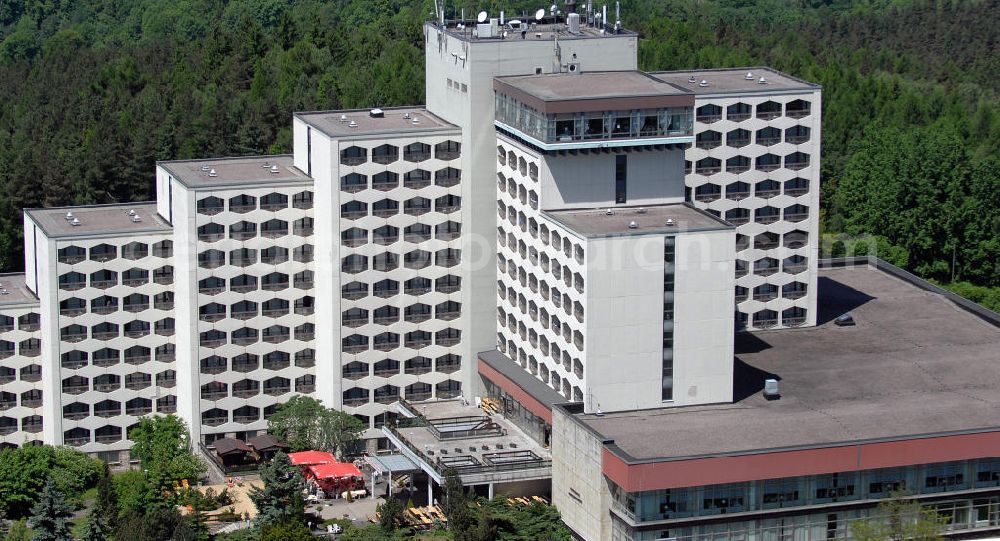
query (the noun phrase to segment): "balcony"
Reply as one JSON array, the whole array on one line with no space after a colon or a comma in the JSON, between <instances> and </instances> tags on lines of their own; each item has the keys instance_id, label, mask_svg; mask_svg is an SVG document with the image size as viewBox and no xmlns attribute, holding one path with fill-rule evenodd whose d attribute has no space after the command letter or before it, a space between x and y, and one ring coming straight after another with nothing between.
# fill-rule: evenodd
<instances>
[{"instance_id":1,"label":"balcony","mask_svg":"<svg viewBox=\"0 0 1000 541\"><path fill-rule=\"evenodd\" d=\"M77 447L82 446L90 442L89 437L84 436L82 437L68 437L64 438L64 443L67 445Z\"/></svg>"},{"instance_id":2,"label":"balcony","mask_svg":"<svg viewBox=\"0 0 1000 541\"><path fill-rule=\"evenodd\" d=\"M411 401L421 401L428 400L432 398L432 392L414 392L406 394L406 400Z\"/></svg>"},{"instance_id":3,"label":"balcony","mask_svg":"<svg viewBox=\"0 0 1000 541\"><path fill-rule=\"evenodd\" d=\"M361 397L359 398L350 398L344 399L343 404L349 407L355 407L363 405L369 402L369 397Z\"/></svg>"},{"instance_id":4,"label":"balcony","mask_svg":"<svg viewBox=\"0 0 1000 541\"><path fill-rule=\"evenodd\" d=\"M148 406L140 406L136 407L126 408L126 414L133 416L139 416L148 414L152 412L152 405Z\"/></svg>"},{"instance_id":5,"label":"balcony","mask_svg":"<svg viewBox=\"0 0 1000 541\"><path fill-rule=\"evenodd\" d=\"M354 354L369 350L369 347L367 343L363 344L358 344L342 345L342 351L346 353L350 353Z\"/></svg>"},{"instance_id":6,"label":"balcony","mask_svg":"<svg viewBox=\"0 0 1000 541\"><path fill-rule=\"evenodd\" d=\"M228 396L227 390L216 390L214 391L201 391L201 399L206 400L211 400L213 401L222 399Z\"/></svg>"}]
</instances>

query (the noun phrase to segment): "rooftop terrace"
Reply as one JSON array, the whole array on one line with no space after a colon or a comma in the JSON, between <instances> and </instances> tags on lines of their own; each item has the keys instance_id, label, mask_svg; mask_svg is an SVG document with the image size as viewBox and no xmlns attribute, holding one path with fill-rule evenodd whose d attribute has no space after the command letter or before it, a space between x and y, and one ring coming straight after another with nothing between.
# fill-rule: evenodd
<instances>
[{"instance_id":1,"label":"rooftop terrace","mask_svg":"<svg viewBox=\"0 0 1000 541\"><path fill-rule=\"evenodd\" d=\"M608 213L608 208L575 209L544 211L544 215L583 237L591 238L613 236L685 233L710 230L731 229L735 227L708 213L682 203L642 207L611 207L612 214ZM667 225L668 221L672 221L672 225ZM634 221L635 227L629 227Z\"/></svg>"},{"instance_id":2,"label":"rooftop terrace","mask_svg":"<svg viewBox=\"0 0 1000 541\"><path fill-rule=\"evenodd\" d=\"M421 107L402 107L398 108L382 108L382 116L372 116L370 109L333 111L298 112L293 115L331 138L347 138L377 135L390 135L394 137L401 137L411 133L434 132L456 132L458 127L440 118Z\"/></svg>"},{"instance_id":3,"label":"rooftop terrace","mask_svg":"<svg viewBox=\"0 0 1000 541\"><path fill-rule=\"evenodd\" d=\"M818 327L758 332L737 335L737 399L735 404L612 413L601 416L580 414L576 418L615 443L620 450L637 460L751 454L767 449L826 447L861 441L891 440L923 435L978 431L1000 426L1000 328L951 301L941 293L929 291L882 270L865 267L820 270ZM760 392L764 377L779 377L781 398L767 401ZM857 326L838 327L831 320L849 310Z\"/></svg>"},{"instance_id":4,"label":"rooftop terrace","mask_svg":"<svg viewBox=\"0 0 1000 541\"><path fill-rule=\"evenodd\" d=\"M634 108L651 108L689 106L694 102L689 91L639 71L606 71L600 72L565 73L500 77L493 80L496 91L508 94L544 113L595 111ZM571 102L565 105L555 104L550 102Z\"/></svg>"},{"instance_id":5,"label":"rooftop terrace","mask_svg":"<svg viewBox=\"0 0 1000 541\"><path fill-rule=\"evenodd\" d=\"M293 165L292 155L271 155L246 157L167 161L162 161L157 164L181 183L191 188L264 185L294 182L309 182L311 178Z\"/></svg>"},{"instance_id":6,"label":"rooftop terrace","mask_svg":"<svg viewBox=\"0 0 1000 541\"><path fill-rule=\"evenodd\" d=\"M123 204L26 209L24 212L36 223L49 238L68 238L125 234L138 235L171 232L171 225L157 213L155 202L140 202Z\"/></svg>"},{"instance_id":7,"label":"rooftop terrace","mask_svg":"<svg viewBox=\"0 0 1000 541\"><path fill-rule=\"evenodd\" d=\"M810 91L820 89L819 85L807 82L771 69L762 67L747 67L745 68L693 70L649 73L652 77L698 95L731 93L738 94L765 93L774 93L775 91L796 90ZM701 85L702 81L706 82L705 87ZM760 83L762 77L765 83Z\"/></svg>"}]
</instances>

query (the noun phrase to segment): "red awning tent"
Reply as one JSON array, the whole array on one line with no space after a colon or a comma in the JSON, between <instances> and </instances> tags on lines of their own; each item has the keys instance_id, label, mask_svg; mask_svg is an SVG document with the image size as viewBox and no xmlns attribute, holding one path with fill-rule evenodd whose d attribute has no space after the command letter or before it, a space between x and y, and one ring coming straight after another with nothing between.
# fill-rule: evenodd
<instances>
[{"instance_id":1,"label":"red awning tent","mask_svg":"<svg viewBox=\"0 0 1000 541\"><path fill-rule=\"evenodd\" d=\"M343 463L335 462L333 463L310 466L309 469L314 479L321 480L351 478L362 478L362 473L353 463Z\"/></svg>"},{"instance_id":2,"label":"red awning tent","mask_svg":"<svg viewBox=\"0 0 1000 541\"><path fill-rule=\"evenodd\" d=\"M345 491L349 491L364 487L362 472L352 463L333 462L328 464L314 465L303 469L304 477L310 482L314 483L330 497L335 497Z\"/></svg>"},{"instance_id":3,"label":"red awning tent","mask_svg":"<svg viewBox=\"0 0 1000 541\"><path fill-rule=\"evenodd\" d=\"M306 451L291 453L288 455L293 465L302 466L311 466L335 463L337 462L335 458L331 453L311 450L312 451Z\"/></svg>"}]
</instances>

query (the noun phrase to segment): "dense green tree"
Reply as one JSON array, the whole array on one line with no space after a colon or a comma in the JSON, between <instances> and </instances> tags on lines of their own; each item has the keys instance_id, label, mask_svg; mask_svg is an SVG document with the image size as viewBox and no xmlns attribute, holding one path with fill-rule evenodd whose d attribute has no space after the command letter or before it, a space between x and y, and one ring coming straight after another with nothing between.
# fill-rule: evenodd
<instances>
[{"instance_id":1,"label":"dense green tree","mask_svg":"<svg viewBox=\"0 0 1000 541\"><path fill-rule=\"evenodd\" d=\"M195 481L205 470L205 465L191 452L190 439L185 423L178 417L173 415L157 415L142 418L136 427L130 431L130 438L134 443L131 453L139 459L148 481L160 490L170 490L174 482L186 479Z\"/></svg>"},{"instance_id":2,"label":"dense green tree","mask_svg":"<svg viewBox=\"0 0 1000 541\"><path fill-rule=\"evenodd\" d=\"M72 502L77 500L85 490L93 486L97 482L102 470L101 462L71 448L44 446L23 446L19 448L10 448L0 451L0 514L16 519L25 517L30 509L47 480L51 480L59 491Z\"/></svg>"},{"instance_id":3,"label":"dense green tree","mask_svg":"<svg viewBox=\"0 0 1000 541\"><path fill-rule=\"evenodd\" d=\"M258 515L254 518L254 526L261 529L292 521L301 521L303 514L303 503L301 493L304 483L301 473L294 467L286 454L278 452L271 461L261 469L260 474L263 487L253 487L248 495L258 511Z\"/></svg>"},{"instance_id":4,"label":"dense green tree","mask_svg":"<svg viewBox=\"0 0 1000 541\"><path fill-rule=\"evenodd\" d=\"M944 539L942 534L947 523L947 518L937 514L931 509L924 509L919 502L904 500L897 495L881 502L876 509L874 517L855 521L850 524L851 538L861 541L937 541Z\"/></svg>"},{"instance_id":5,"label":"dense green tree","mask_svg":"<svg viewBox=\"0 0 1000 541\"><path fill-rule=\"evenodd\" d=\"M32 532L27 526L24 519L20 519L12 522L8 532L3 541L31 541L32 536Z\"/></svg>"},{"instance_id":6,"label":"dense green tree","mask_svg":"<svg viewBox=\"0 0 1000 541\"><path fill-rule=\"evenodd\" d=\"M298 451L314 449L327 450L335 453L339 458L358 441L365 427L362 422L352 415L323 406L321 402L312 397L296 395L283 404L279 405L276 411L268 420L268 431L288 443L293 451Z\"/></svg>"},{"instance_id":7,"label":"dense green tree","mask_svg":"<svg viewBox=\"0 0 1000 541\"><path fill-rule=\"evenodd\" d=\"M315 539L306 526L300 521L290 520L261 528L260 541L310 541Z\"/></svg>"},{"instance_id":8,"label":"dense green tree","mask_svg":"<svg viewBox=\"0 0 1000 541\"><path fill-rule=\"evenodd\" d=\"M33 530L32 541L72 541L71 527L72 507L66 502L65 497L56 487L55 483L51 479L45 483L36 503L31 509L31 515L26 523Z\"/></svg>"},{"instance_id":9,"label":"dense green tree","mask_svg":"<svg viewBox=\"0 0 1000 541\"><path fill-rule=\"evenodd\" d=\"M379 519L379 526L386 532L394 532L403 522L403 517L406 507L401 501L395 498L390 498L377 506L377 512Z\"/></svg>"}]
</instances>

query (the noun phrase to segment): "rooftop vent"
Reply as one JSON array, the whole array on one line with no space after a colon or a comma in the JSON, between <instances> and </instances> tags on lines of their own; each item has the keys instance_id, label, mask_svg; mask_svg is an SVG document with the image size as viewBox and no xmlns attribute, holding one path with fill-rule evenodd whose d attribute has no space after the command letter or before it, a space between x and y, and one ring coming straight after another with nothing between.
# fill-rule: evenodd
<instances>
[{"instance_id":1,"label":"rooftop vent","mask_svg":"<svg viewBox=\"0 0 1000 541\"><path fill-rule=\"evenodd\" d=\"M208 173L208 176L211 177L217 177L218 175L215 169L210 169Z\"/></svg>"},{"instance_id":2,"label":"rooftop vent","mask_svg":"<svg viewBox=\"0 0 1000 541\"><path fill-rule=\"evenodd\" d=\"M8 295L9 293L9 291L8 290L4 288L0 288L0 295Z\"/></svg>"},{"instance_id":3,"label":"rooftop vent","mask_svg":"<svg viewBox=\"0 0 1000 541\"><path fill-rule=\"evenodd\" d=\"M70 222L72 226L78 226L82 224L78 218L73 218Z\"/></svg>"},{"instance_id":4,"label":"rooftop vent","mask_svg":"<svg viewBox=\"0 0 1000 541\"><path fill-rule=\"evenodd\" d=\"M351 128L357 128L358 126L357 122L352 120L352 121L349 122L348 126Z\"/></svg>"},{"instance_id":5,"label":"rooftop vent","mask_svg":"<svg viewBox=\"0 0 1000 541\"><path fill-rule=\"evenodd\" d=\"M370 117L375 118L384 118L384 112L382 109L378 108L372 108L369 113Z\"/></svg>"},{"instance_id":6,"label":"rooftop vent","mask_svg":"<svg viewBox=\"0 0 1000 541\"><path fill-rule=\"evenodd\" d=\"M339 122L343 123L348 121L348 117L344 114L342 114L339 119Z\"/></svg>"},{"instance_id":7,"label":"rooftop vent","mask_svg":"<svg viewBox=\"0 0 1000 541\"><path fill-rule=\"evenodd\" d=\"M767 80L763 76L759 78L758 83L759 84L764 85L762 84L767 84Z\"/></svg>"},{"instance_id":8,"label":"rooftop vent","mask_svg":"<svg viewBox=\"0 0 1000 541\"><path fill-rule=\"evenodd\" d=\"M709 86L709 83L707 81L707 80L702 79L698 84L699 87L705 87Z\"/></svg>"},{"instance_id":9,"label":"rooftop vent","mask_svg":"<svg viewBox=\"0 0 1000 541\"><path fill-rule=\"evenodd\" d=\"M608 208L605 213L606 215L610 216L615 214L614 210L612 208Z\"/></svg>"},{"instance_id":10,"label":"rooftop vent","mask_svg":"<svg viewBox=\"0 0 1000 541\"><path fill-rule=\"evenodd\" d=\"M640 214L646 214L647 210L646 208L642 207L641 207L637 209L637 213Z\"/></svg>"},{"instance_id":11,"label":"rooftop vent","mask_svg":"<svg viewBox=\"0 0 1000 541\"><path fill-rule=\"evenodd\" d=\"M628 228L631 229L637 229L638 227L638 225L636 221L630 221L628 225Z\"/></svg>"},{"instance_id":12,"label":"rooftop vent","mask_svg":"<svg viewBox=\"0 0 1000 541\"><path fill-rule=\"evenodd\" d=\"M413 117L411 121L411 123L415 125L420 124L420 119L417 117Z\"/></svg>"},{"instance_id":13,"label":"rooftop vent","mask_svg":"<svg viewBox=\"0 0 1000 541\"><path fill-rule=\"evenodd\" d=\"M65 216L65 218L67 221L71 221L74 217L73 213L71 212L67 212Z\"/></svg>"},{"instance_id":14,"label":"rooftop vent","mask_svg":"<svg viewBox=\"0 0 1000 541\"><path fill-rule=\"evenodd\" d=\"M134 216L136 215L136 211L133 209L129 209L128 211L128 215L130 216Z\"/></svg>"},{"instance_id":15,"label":"rooftop vent","mask_svg":"<svg viewBox=\"0 0 1000 541\"><path fill-rule=\"evenodd\" d=\"M272 165L269 170L271 174L275 174L279 173L279 167L276 165Z\"/></svg>"},{"instance_id":16,"label":"rooftop vent","mask_svg":"<svg viewBox=\"0 0 1000 541\"><path fill-rule=\"evenodd\" d=\"M668 218L665 224L666 226L671 227L675 225L675 223L673 219L672 218Z\"/></svg>"},{"instance_id":17,"label":"rooftop vent","mask_svg":"<svg viewBox=\"0 0 1000 541\"><path fill-rule=\"evenodd\" d=\"M753 76L752 72L747 72L746 76L745 74L745 79L748 80L753 80L754 78L754 74Z\"/></svg>"},{"instance_id":18,"label":"rooftop vent","mask_svg":"<svg viewBox=\"0 0 1000 541\"><path fill-rule=\"evenodd\" d=\"M202 165L199 169L203 172L208 172L210 169L211 168L207 165Z\"/></svg>"},{"instance_id":19,"label":"rooftop vent","mask_svg":"<svg viewBox=\"0 0 1000 541\"><path fill-rule=\"evenodd\" d=\"M692 76L689 77L688 82L691 83L696 83L697 81L696 77L692 75Z\"/></svg>"},{"instance_id":20,"label":"rooftop vent","mask_svg":"<svg viewBox=\"0 0 1000 541\"><path fill-rule=\"evenodd\" d=\"M410 119L410 115L411 116L409 112L404 112L403 114L403 118L406 119Z\"/></svg>"},{"instance_id":21,"label":"rooftop vent","mask_svg":"<svg viewBox=\"0 0 1000 541\"><path fill-rule=\"evenodd\" d=\"M269 161L264 161L262 165L262 168L266 169L270 167L270 165Z\"/></svg>"},{"instance_id":22,"label":"rooftop vent","mask_svg":"<svg viewBox=\"0 0 1000 541\"><path fill-rule=\"evenodd\" d=\"M137 215L133 215L130 220L134 223L138 223L142 221L141 217Z\"/></svg>"},{"instance_id":23,"label":"rooftop vent","mask_svg":"<svg viewBox=\"0 0 1000 541\"><path fill-rule=\"evenodd\" d=\"M763 394L768 400L772 400L780 398L779 388L777 379L769 378L770 379L765 379L764 384Z\"/></svg>"}]
</instances>

